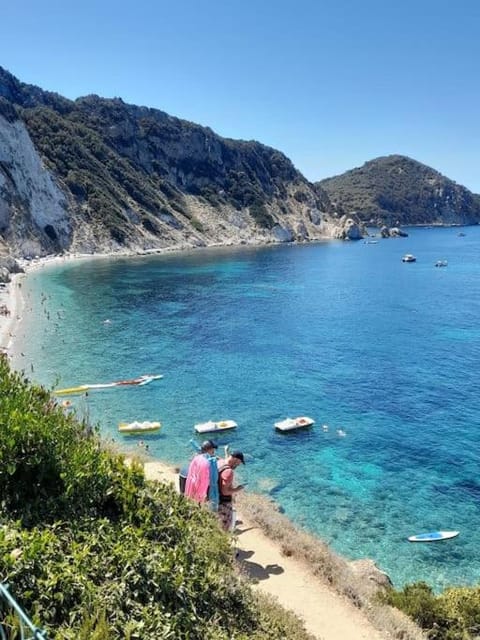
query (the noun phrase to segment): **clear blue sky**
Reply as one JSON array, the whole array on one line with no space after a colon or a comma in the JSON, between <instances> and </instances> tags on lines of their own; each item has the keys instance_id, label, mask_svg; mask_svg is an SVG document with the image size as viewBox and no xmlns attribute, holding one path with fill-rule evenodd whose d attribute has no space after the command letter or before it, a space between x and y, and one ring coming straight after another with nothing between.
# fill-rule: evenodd
<instances>
[{"instance_id":1,"label":"clear blue sky","mask_svg":"<svg viewBox=\"0 0 480 640\"><path fill-rule=\"evenodd\" d=\"M0 64L21 80L72 98L92 93L153 107L211 128L222 136L257 140L283 151L311 181L342 173L373 158L394 153L405 154L432 167L475 192L480 193L480 0L265 0L140 0L127 2L107 0L16 0L2 3L0 22Z\"/></svg>"}]
</instances>

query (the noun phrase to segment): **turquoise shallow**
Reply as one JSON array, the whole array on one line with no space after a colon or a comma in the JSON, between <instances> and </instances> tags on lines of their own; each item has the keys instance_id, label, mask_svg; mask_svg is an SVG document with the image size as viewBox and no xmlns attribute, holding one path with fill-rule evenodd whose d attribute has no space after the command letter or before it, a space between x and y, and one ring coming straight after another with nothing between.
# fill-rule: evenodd
<instances>
[{"instance_id":1,"label":"turquoise shallow","mask_svg":"<svg viewBox=\"0 0 480 640\"><path fill-rule=\"evenodd\" d=\"M87 411L106 437L127 441L116 433L119 421L161 420L162 432L143 438L153 456L178 464L188 458L194 423L234 418L239 429L219 435L218 444L229 444L248 453L247 465L240 472L250 489L271 495L293 521L308 528L349 558L372 557L390 575L397 586L420 578L439 588L449 584L470 584L478 582L477 554L480 543L479 377L480 371L480 227L462 229L414 229L407 239L381 240L376 244L331 242L311 245L205 250L188 254L70 263L32 273L23 285L27 308L20 338L22 354L16 363L31 378L52 388L111 381L162 372L164 378L145 386L100 391L71 399L80 415ZM275 421L299 415L309 415L317 422L311 430L287 434L275 432ZM461 531L457 539L431 544L409 544L407 536L437 529ZM417 255L417 263L401 263L405 252ZM446 269L433 266L440 259L449 260Z\"/></svg>"}]
</instances>

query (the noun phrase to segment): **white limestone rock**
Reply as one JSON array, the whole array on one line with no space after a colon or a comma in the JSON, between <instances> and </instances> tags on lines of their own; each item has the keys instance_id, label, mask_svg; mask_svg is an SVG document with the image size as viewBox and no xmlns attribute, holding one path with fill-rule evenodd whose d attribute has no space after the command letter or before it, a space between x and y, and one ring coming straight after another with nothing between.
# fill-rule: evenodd
<instances>
[{"instance_id":1,"label":"white limestone rock","mask_svg":"<svg viewBox=\"0 0 480 640\"><path fill-rule=\"evenodd\" d=\"M24 124L19 120L11 122L0 115L0 227L2 234L15 249L20 249L24 255L34 252L39 254L55 240L59 248L68 246L71 231L66 200L62 192L42 163ZM32 247L27 248L23 241L31 236Z\"/></svg>"}]
</instances>

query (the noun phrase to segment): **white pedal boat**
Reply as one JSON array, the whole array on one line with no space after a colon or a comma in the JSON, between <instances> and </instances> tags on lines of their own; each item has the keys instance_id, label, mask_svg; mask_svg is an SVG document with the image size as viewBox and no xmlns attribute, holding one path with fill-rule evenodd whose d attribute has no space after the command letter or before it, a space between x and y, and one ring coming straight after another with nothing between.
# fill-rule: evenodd
<instances>
[{"instance_id":1,"label":"white pedal boat","mask_svg":"<svg viewBox=\"0 0 480 640\"><path fill-rule=\"evenodd\" d=\"M287 418L281 421L275 423L274 427L278 430L283 432L296 430L312 426L314 424L314 420L312 418L305 416L301 416L294 418Z\"/></svg>"},{"instance_id":2,"label":"white pedal boat","mask_svg":"<svg viewBox=\"0 0 480 640\"><path fill-rule=\"evenodd\" d=\"M238 426L236 422L232 420L217 421L219 422L212 421L208 421L204 423L201 423L194 425L194 430L198 433L206 433L223 431L233 429Z\"/></svg>"}]
</instances>

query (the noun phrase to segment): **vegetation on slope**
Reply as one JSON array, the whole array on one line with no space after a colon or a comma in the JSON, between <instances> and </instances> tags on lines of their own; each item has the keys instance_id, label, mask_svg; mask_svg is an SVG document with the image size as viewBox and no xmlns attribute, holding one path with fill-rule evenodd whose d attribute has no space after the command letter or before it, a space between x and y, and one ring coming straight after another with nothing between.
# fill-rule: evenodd
<instances>
[{"instance_id":1,"label":"vegetation on slope","mask_svg":"<svg viewBox=\"0 0 480 640\"><path fill-rule=\"evenodd\" d=\"M70 101L56 94L20 82L0 66L0 114L10 123L18 119L25 124L35 147L67 198L69 212L73 214L75 229L83 225L90 227L94 238L100 237L100 245L127 246L152 242L165 246L193 236L200 242L205 230L196 218L196 210L205 208L221 225L223 217L240 210L250 216L252 227L272 229L285 212L295 215L307 204L314 211L328 211L331 207L325 192L309 183L282 152L253 141L224 139L208 128L170 116L160 110L126 104L120 98L106 99L93 95ZM301 198L296 200L290 196L295 191Z\"/></svg>"},{"instance_id":2,"label":"vegetation on slope","mask_svg":"<svg viewBox=\"0 0 480 640\"><path fill-rule=\"evenodd\" d=\"M91 225L96 235L105 231L120 245L124 244L128 235L134 233L135 225L139 223L148 231L159 234L158 217L171 222L171 226L182 226L175 218L172 203L176 206L177 213L182 211L181 195L173 190L164 195L161 180L145 174L131 166L128 160L118 156L102 139L95 130L45 107L37 107L24 111L23 117L37 148L53 173L59 178L72 195L77 211Z\"/></svg>"},{"instance_id":3,"label":"vegetation on slope","mask_svg":"<svg viewBox=\"0 0 480 640\"><path fill-rule=\"evenodd\" d=\"M405 586L401 591L392 591L386 595L385 601L403 611L421 627L426 630L429 640L473 640L479 637L480 631L480 586L472 587L450 587L437 596L430 587L424 581Z\"/></svg>"},{"instance_id":4,"label":"vegetation on slope","mask_svg":"<svg viewBox=\"0 0 480 640\"><path fill-rule=\"evenodd\" d=\"M327 192L333 202L348 212L356 212L362 221L388 225L407 224L477 224L480 220L480 199L463 187L450 180L431 168L405 156L393 155L375 159L365 163L362 167L351 170L341 175L323 180L317 184Z\"/></svg>"},{"instance_id":5,"label":"vegetation on slope","mask_svg":"<svg viewBox=\"0 0 480 640\"><path fill-rule=\"evenodd\" d=\"M260 640L275 640L280 637L304 640L308 638L298 620L281 610L272 602L254 594L248 586L235 575L230 544L212 514L177 495L172 487L147 482L139 465L126 466L123 457L104 449L96 433L54 405L45 390L31 385L18 374L10 372L6 358L1 357L0 365L0 579L9 584L11 592L38 624L48 629L50 639L104 640L114 638L204 639L217 640L252 638Z\"/></svg>"}]
</instances>

